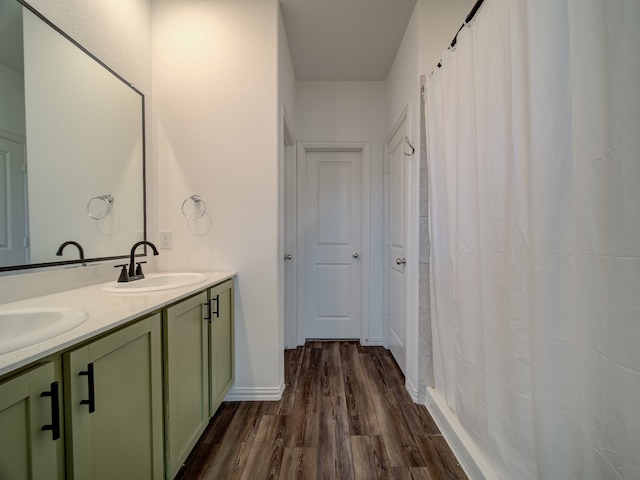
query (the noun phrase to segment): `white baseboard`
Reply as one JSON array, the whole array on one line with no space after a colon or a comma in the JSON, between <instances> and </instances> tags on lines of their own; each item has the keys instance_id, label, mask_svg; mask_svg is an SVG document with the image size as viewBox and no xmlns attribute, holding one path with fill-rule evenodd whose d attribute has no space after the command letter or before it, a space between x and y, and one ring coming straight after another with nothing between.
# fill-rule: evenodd
<instances>
[{"instance_id":1,"label":"white baseboard","mask_svg":"<svg viewBox=\"0 0 640 480\"><path fill-rule=\"evenodd\" d=\"M284 382L280 386L276 387L233 387L228 393L225 398L225 401L277 401L281 399L284 391Z\"/></svg>"},{"instance_id":2,"label":"white baseboard","mask_svg":"<svg viewBox=\"0 0 640 480\"><path fill-rule=\"evenodd\" d=\"M385 346L384 338L382 337L370 337L366 339L362 343L363 346Z\"/></svg>"},{"instance_id":3,"label":"white baseboard","mask_svg":"<svg viewBox=\"0 0 640 480\"><path fill-rule=\"evenodd\" d=\"M411 398L414 403L418 403L419 392L417 387L413 385L410 378L406 376L405 377L405 388L411 397Z\"/></svg>"},{"instance_id":4,"label":"white baseboard","mask_svg":"<svg viewBox=\"0 0 640 480\"><path fill-rule=\"evenodd\" d=\"M458 418L452 413L437 391L432 388L427 388L426 403L427 408L447 442L467 475L472 480L499 480L494 472L459 422Z\"/></svg>"}]
</instances>

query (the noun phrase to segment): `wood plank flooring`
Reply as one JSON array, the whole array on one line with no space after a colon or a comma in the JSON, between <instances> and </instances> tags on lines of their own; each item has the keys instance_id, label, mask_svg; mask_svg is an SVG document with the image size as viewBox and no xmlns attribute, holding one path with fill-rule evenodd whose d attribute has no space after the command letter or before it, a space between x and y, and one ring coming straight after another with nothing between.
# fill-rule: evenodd
<instances>
[{"instance_id":1,"label":"wood plank flooring","mask_svg":"<svg viewBox=\"0 0 640 480\"><path fill-rule=\"evenodd\" d=\"M224 402L176 478L182 480L202 479L221 480L300 479L364 480L447 479L460 480L468 479L424 406L413 404L404 387L404 377L388 351L381 347L362 347L358 342L307 342L306 346L285 352L286 390L279 402Z\"/></svg>"}]
</instances>

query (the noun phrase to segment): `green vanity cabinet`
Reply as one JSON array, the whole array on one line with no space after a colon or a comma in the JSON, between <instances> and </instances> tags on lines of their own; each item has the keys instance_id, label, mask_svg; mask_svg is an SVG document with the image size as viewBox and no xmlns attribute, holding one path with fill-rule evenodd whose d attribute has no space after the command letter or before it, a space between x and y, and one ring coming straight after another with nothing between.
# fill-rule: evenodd
<instances>
[{"instance_id":1,"label":"green vanity cabinet","mask_svg":"<svg viewBox=\"0 0 640 480\"><path fill-rule=\"evenodd\" d=\"M161 316L157 313L64 354L65 394L65 412L67 420L67 469L67 477L75 480L96 479L159 479L163 477L162 366Z\"/></svg>"},{"instance_id":2,"label":"green vanity cabinet","mask_svg":"<svg viewBox=\"0 0 640 480\"><path fill-rule=\"evenodd\" d=\"M210 320L209 329L210 361L210 415L213 416L233 384L235 376L234 325L234 314L233 310L234 300L233 280L228 280L209 289Z\"/></svg>"},{"instance_id":3,"label":"green vanity cabinet","mask_svg":"<svg viewBox=\"0 0 640 480\"><path fill-rule=\"evenodd\" d=\"M229 280L169 307L164 310L165 400L165 443L167 470L167 479L174 478L232 385L234 378L233 280Z\"/></svg>"},{"instance_id":4,"label":"green vanity cabinet","mask_svg":"<svg viewBox=\"0 0 640 480\"><path fill-rule=\"evenodd\" d=\"M15 377L0 383L0 460L0 479L6 480L43 479L60 480L64 479L64 441L63 434L61 370L59 361L49 361Z\"/></svg>"},{"instance_id":5,"label":"green vanity cabinet","mask_svg":"<svg viewBox=\"0 0 640 480\"><path fill-rule=\"evenodd\" d=\"M209 420L209 361L208 322L204 320L203 310L207 301L207 292L202 292L175 305L168 307L164 312L165 390L165 444L168 480L174 478L207 425Z\"/></svg>"}]
</instances>

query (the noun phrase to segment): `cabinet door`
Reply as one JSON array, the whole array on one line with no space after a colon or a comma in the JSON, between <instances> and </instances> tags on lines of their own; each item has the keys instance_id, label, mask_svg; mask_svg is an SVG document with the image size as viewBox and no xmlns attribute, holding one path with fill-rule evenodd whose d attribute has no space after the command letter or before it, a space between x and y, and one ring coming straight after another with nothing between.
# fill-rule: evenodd
<instances>
[{"instance_id":1,"label":"cabinet door","mask_svg":"<svg viewBox=\"0 0 640 480\"><path fill-rule=\"evenodd\" d=\"M233 293L233 280L229 280L210 289L209 295L211 308L210 337L210 380L211 384L210 403L210 416L214 414L222 402L225 396L233 384L235 376L234 336Z\"/></svg>"},{"instance_id":2,"label":"cabinet door","mask_svg":"<svg viewBox=\"0 0 640 480\"><path fill-rule=\"evenodd\" d=\"M78 480L91 479L161 479L163 474L162 393L161 318L160 314L156 314L71 352L65 355L65 379L69 387L66 391L65 406L70 424L71 440L67 452L68 473L70 477Z\"/></svg>"},{"instance_id":3,"label":"cabinet door","mask_svg":"<svg viewBox=\"0 0 640 480\"><path fill-rule=\"evenodd\" d=\"M164 326L165 358L165 383L166 421L165 444L168 468L168 479L174 477L208 424L209 416L208 345L208 322L204 320L203 307L207 301L207 292L203 292L165 310Z\"/></svg>"},{"instance_id":4,"label":"cabinet door","mask_svg":"<svg viewBox=\"0 0 640 480\"><path fill-rule=\"evenodd\" d=\"M61 423L62 388L57 373L57 366L51 361L26 373L0 384L0 459L0 479L17 480L64 479L64 450Z\"/></svg>"}]
</instances>

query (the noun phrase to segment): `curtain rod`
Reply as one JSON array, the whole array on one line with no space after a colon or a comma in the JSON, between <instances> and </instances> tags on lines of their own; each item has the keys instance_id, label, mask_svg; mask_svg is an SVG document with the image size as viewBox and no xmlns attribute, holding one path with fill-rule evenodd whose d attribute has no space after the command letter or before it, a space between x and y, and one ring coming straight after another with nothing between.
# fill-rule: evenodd
<instances>
[{"instance_id":1,"label":"curtain rod","mask_svg":"<svg viewBox=\"0 0 640 480\"><path fill-rule=\"evenodd\" d=\"M470 12L466 18L465 23L469 23L474 17L477 12L481 6L483 4L484 0L477 0Z\"/></svg>"},{"instance_id":2,"label":"curtain rod","mask_svg":"<svg viewBox=\"0 0 640 480\"><path fill-rule=\"evenodd\" d=\"M467 16L464 23L459 29L451 42L450 46L453 47L457 44L457 37L459 33L463 28L467 24L472 20L481 6L485 0L477 0L476 2Z\"/></svg>"},{"instance_id":3,"label":"curtain rod","mask_svg":"<svg viewBox=\"0 0 640 480\"><path fill-rule=\"evenodd\" d=\"M476 2L465 19L465 21L459 28L450 44L450 48L453 48L456 44L458 35L463 28L472 20L481 6L485 0L477 0ZM437 66L439 68L442 66L440 61Z\"/></svg>"}]
</instances>

